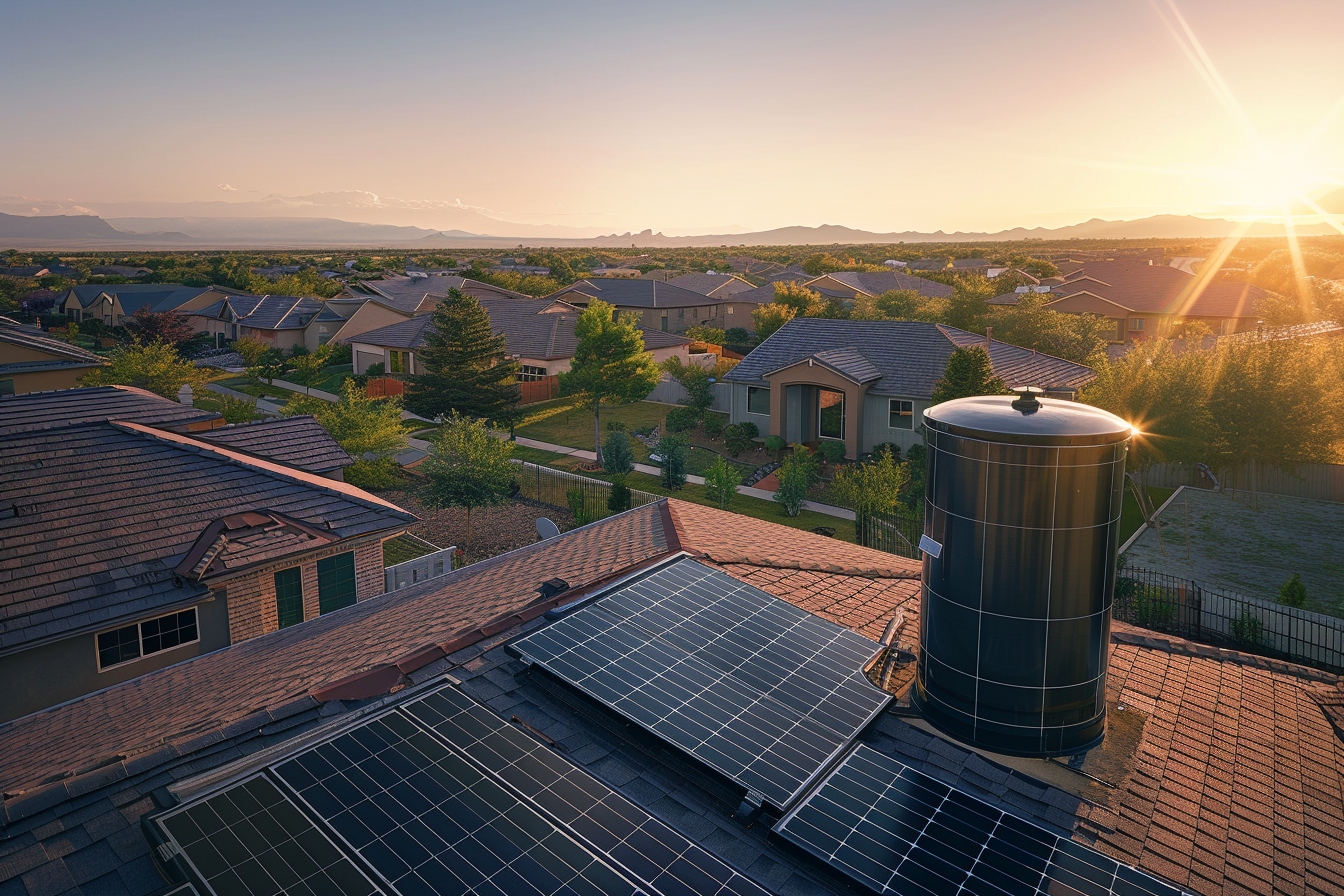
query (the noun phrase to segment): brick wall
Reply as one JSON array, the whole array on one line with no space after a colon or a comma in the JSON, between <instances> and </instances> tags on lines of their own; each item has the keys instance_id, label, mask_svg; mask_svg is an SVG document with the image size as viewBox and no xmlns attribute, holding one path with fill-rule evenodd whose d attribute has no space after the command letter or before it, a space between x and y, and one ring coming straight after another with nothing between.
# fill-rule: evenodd
<instances>
[{"instance_id":1,"label":"brick wall","mask_svg":"<svg viewBox=\"0 0 1344 896\"><path fill-rule=\"evenodd\" d=\"M278 630L274 574L280 570L300 566L305 620L314 619L320 615L317 569L318 560L353 550L355 557L356 600L362 601L384 593L382 538L375 537L358 540L349 540L297 557L292 557L268 565L254 572L221 582L216 587L226 588L228 605L230 644Z\"/></svg>"}]
</instances>

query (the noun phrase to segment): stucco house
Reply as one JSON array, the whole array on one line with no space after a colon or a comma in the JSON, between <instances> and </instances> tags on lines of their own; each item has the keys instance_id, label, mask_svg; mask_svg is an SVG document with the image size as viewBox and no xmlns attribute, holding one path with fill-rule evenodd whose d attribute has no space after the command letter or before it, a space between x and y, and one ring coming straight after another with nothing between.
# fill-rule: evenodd
<instances>
[{"instance_id":1,"label":"stucco house","mask_svg":"<svg viewBox=\"0 0 1344 896\"><path fill-rule=\"evenodd\" d=\"M80 377L106 363L104 359L91 352L30 326L24 325L5 317L0 317L0 396L50 390L72 388L78 385Z\"/></svg>"},{"instance_id":2,"label":"stucco house","mask_svg":"<svg viewBox=\"0 0 1344 896\"><path fill-rule=\"evenodd\" d=\"M179 284L87 284L70 288L57 305L59 311L75 322L98 321L109 326L118 326L143 306L155 312L173 311L184 315L205 308L229 295L243 295L238 291L218 286L190 287Z\"/></svg>"},{"instance_id":3,"label":"stucco house","mask_svg":"<svg viewBox=\"0 0 1344 896\"><path fill-rule=\"evenodd\" d=\"M615 306L619 313L633 312L640 316L640 323L645 329L680 334L695 326L724 327L724 300L670 284L650 279L582 279L545 297L582 308L597 299Z\"/></svg>"},{"instance_id":4,"label":"stucco house","mask_svg":"<svg viewBox=\"0 0 1344 896\"><path fill-rule=\"evenodd\" d=\"M898 443L903 451L921 441L922 415L954 349L978 344L987 347L995 373L1011 386L1034 385L1056 395L1070 396L1096 376L1091 368L947 326L921 322L878 322L808 318L792 320L747 355L723 380L731 384L730 422L753 422L763 435L780 435L790 443L816 443L822 440L844 441L847 457L856 458L882 443Z\"/></svg>"},{"instance_id":5,"label":"stucco house","mask_svg":"<svg viewBox=\"0 0 1344 896\"><path fill-rule=\"evenodd\" d=\"M575 328L581 310L565 303L543 299L478 300L490 317L492 331L505 337L505 351L521 364L520 381L529 382L568 371L577 343ZM433 320L431 315L423 314L389 326L361 334L350 341L355 374L365 374L371 364L382 363L386 373L404 375L421 373L415 357ZM684 337L645 328L643 332L646 347L659 362L675 355L688 362L690 341Z\"/></svg>"},{"instance_id":6,"label":"stucco house","mask_svg":"<svg viewBox=\"0 0 1344 896\"><path fill-rule=\"evenodd\" d=\"M324 324L331 329L332 336L345 320L320 301L310 297L237 295L226 297L188 315L197 331L211 334L218 345L244 337L259 340L279 350L288 351L301 344L309 347L309 328Z\"/></svg>"}]
</instances>

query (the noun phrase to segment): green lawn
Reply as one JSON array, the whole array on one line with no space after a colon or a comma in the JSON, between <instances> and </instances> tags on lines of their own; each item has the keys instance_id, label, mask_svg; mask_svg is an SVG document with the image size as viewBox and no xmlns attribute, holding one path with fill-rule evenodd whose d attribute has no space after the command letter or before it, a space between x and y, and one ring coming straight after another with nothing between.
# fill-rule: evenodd
<instances>
[{"instance_id":1,"label":"green lawn","mask_svg":"<svg viewBox=\"0 0 1344 896\"><path fill-rule=\"evenodd\" d=\"M288 400L293 393L280 387L264 383L256 384L246 377L239 376L214 381L224 387L256 397L271 398L283 402Z\"/></svg>"},{"instance_id":2,"label":"green lawn","mask_svg":"<svg viewBox=\"0 0 1344 896\"><path fill-rule=\"evenodd\" d=\"M528 415L523 424L515 429L515 435L522 437L585 450L594 450L594 423L591 408L573 403L573 399L564 398L527 407ZM638 402L627 405L602 408L601 419L604 438L609 421L623 423L627 431L661 424L670 406L648 402ZM636 441L637 454L642 446Z\"/></svg>"},{"instance_id":3,"label":"green lawn","mask_svg":"<svg viewBox=\"0 0 1344 896\"><path fill-rule=\"evenodd\" d=\"M353 364L330 365L322 371L325 375L323 380L314 384L311 388L332 393L337 395L341 394L343 381L353 375Z\"/></svg>"},{"instance_id":4,"label":"green lawn","mask_svg":"<svg viewBox=\"0 0 1344 896\"><path fill-rule=\"evenodd\" d=\"M1138 505L1128 484L1126 482L1122 508L1120 538L1119 542L1122 546L1128 538L1144 524L1144 516ZM1174 490L1169 488L1149 487L1148 492L1153 505L1154 509L1160 508L1165 501L1170 497Z\"/></svg>"}]
</instances>

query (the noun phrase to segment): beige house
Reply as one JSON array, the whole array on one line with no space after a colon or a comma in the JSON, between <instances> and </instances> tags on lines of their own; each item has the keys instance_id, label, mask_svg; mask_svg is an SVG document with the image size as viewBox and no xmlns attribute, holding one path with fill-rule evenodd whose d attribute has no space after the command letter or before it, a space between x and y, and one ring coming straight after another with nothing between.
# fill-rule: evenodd
<instances>
[{"instance_id":1,"label":"beige house","mask_svg":"<svg viewBox=\"0 0 1344 896\"><path fill-rule=\"evenodd\" d=\"M547 297L581 308L598 299L612 305L621 313L636 313L644 329L677 334L685 333L688 328L698 326L722 327L724 319L724 300L651 279L607 279L603 280L582 280L558 290Z\"/></svg>"},{"instance_id":2,"label":"beige house","mask_svg":"<svg viewBox=\"0 0 1344 896\"><path fill-rule=\"evenodd\" d=\"M234 295L226 297L206 307L187 314L197 331L211 334L219 345L243 338L259 340L281 351L289 351L298 345L314 348L330 339L344 322L340 316L327 309L320 300L306 297ZM329 334L315 332L322 325L331 329ZM310 327L314 329L311 339L314 344L310 346Z\"/></svg>"},{"instance_id":3,"label":"beige house","mask_svg":"<svg viewBox=\"0 0 1344 896\"><path fill-rule=\"evenodd\" d=\"M238 291L216 286L189 287L178 284L120 284L110 285L89 284L70 288L56 307L71 320L77 323L97 321L109 326L118 326L143 306L155 312L173 311L185 315L207 307L226 296L241 295Z\"/></svg>"},{"instance_id":4,"label":"beige house","mask_svg":"<svg viewBox=\"0 0 1344 896\"><path fill-rule=\"evenodd\" d=\"M0 395L12 395L33 392L72 388L78 385L81 377L106 363L102 357L35 328L24 325L5 317L0 317Z\"/></svg>"}]
</instances>

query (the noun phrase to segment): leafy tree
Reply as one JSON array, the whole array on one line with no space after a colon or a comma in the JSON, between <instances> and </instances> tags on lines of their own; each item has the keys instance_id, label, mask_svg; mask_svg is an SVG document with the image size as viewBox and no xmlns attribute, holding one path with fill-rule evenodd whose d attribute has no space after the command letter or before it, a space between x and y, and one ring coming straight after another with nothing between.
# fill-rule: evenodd
<instances>
[{"instance_id":1,"label":"leafy tree","mask_svg":"<svg viewBox=\"0 0 1344 896\"><path fill-rule=\"evenodd\" d=\"M677 490L684 486L686 479L686 467L688 444L684 437L676 435L666 435L658 443L654 450L663 469L662 483L666 489Z\"/></svg>"},{"instance_id":2,"label":"leafy tree","mask_svg":"<svg viewBox=\"0 0 1344 896\"><path fill-rule=\"evenodd\" d=\"M235 340L232 344L232 349L244 359L246 366L251 367L256 367L271 348L265 342L248 337Z\"/></svg>"},{"instance_id":3,"label":"leafy tree","mask_svg":"<svg viewBox=\"0 0 1344 896\"><path fill-rule=\"evenodd\" d=\"M902 491L902 500L908 510L913 513L922 515L926 492L927 466L925 445L917 444L910 447L907 453L906 465L908 473L908 480L906 488Z\"/></svg>"},{"instance_id":4,"label":"leafy tree","mask_svg":"<svg viewBox=\"0 0 1344 896\"><path fill-rule=\"evenodd\" d=\"M610 473L620 475L628 474L632 472L635 459L630 437L626 433L619 431L615 431L608 434L604 447L604 469Z\"/></svg>"},{"instance_id":5,"label":"leafy tree","mask_svg":"<svg viewBox=\"0 0 1344 896\"><path fill-rule=\"evenodd\" d=\"M725 344L726 335L723 329L707 326L695 326L687 328L686 333L687 338L721 346Z\"/></svg>"},{"instance_id":6,"label":"leafy tree","mask_svg":"<svg viewBox=\"0 0 1344 896\"><path fill-rule=\"evenodd\" d=\"M708 499L715 502L720 509L726 509L734 496L743 479L741 471L722 457L718 457L713 465L705 472L705 492Z\"/></svg>"},{"instance_id":7,"label":"leafy tree","mask_svg":"<svg viewBox=\"0 0 1344 896\"><path fill-rule=\"evenodd\" d=\"M821 316L826 306L826 302L821 294L794 281L780 281L775 284L774 289L775 295L774 304L783 305L794 310L794 316L800 317L811 316Z\"/></svg>"},{"instance_id":8,"label":"leafy tree","mask_svg":"<svg viewBox=\"0 0 1344 896\"><path fill-rule=\"evenodd\" d=\"M254 365L249 365L245 370L246 375L255 383L264 380L269 383L282 376L289 370L290 364L279 350L274 348L267 348Z\"/></svg>"},{"instance_id":9,"label":"leafy tree","mask_svg":"<svg viewBox=\"0 0 1344 896\"><path fill-rule=\"evenodd\" d=\"M341 401L333 402L295 394L280 411L286 417L310 413L356 462L345 470L345 480L360 487L371 488L387 487L395 482L397 466L393 456L407 448L408 438L401 422L401 405L399 399L372 399L351 381L344 382Z\"/></svg>"},{"instance_id":10,"label":"leafy tree","mask_svg":"<svg viewBox=\"0 0 1344 896\"><path fill-rule=\"evenodd\" d=\"M1098 315L1061 313L1046 308L1047 296L1036 294L1022 295L1016 305L998 307L990 310L984 318L985 323L992 325L995 339L1083 364L1098 364L1104 360L1108 336L1113 330L1113 323Z\"/></svg>"},{"instance_id":11,"label":"leafy tree","mask_svg":"<svg viewBox=\"0 0 1344 896\"><path fill-rule=\"evenodd\" d=\"M241 398L215 393L204 393L197 402L199 406L220 413L227 424L234 424L251 422L256 416L257 399L252 397Z\"/></svg>"},{"instance_id":12,"label":"leafy tree","mask_svg":"<svg viewBox=\"0 0 1344 896\"><path fill-rule=\"evenodd\" d=\"M1306 587L1302 581L1299 573L1294 573L1280 588L1278 602L1283 605L1300 609L1305 606L1307 595Z\"/></svg>"},{"instance_id":13,"label":"leafy tree","mask_svg":"<svg viewBox=\"0 0 1344 896\"><path fill-rule=\"evenodd\" d=\"M881 544L880 527L882 517L893 514L900 505L902 492L909 480L909 470L903 465L898 463L891 452L885 451L874 455L873 459L866 463L848 466L837 471L831 486L831 493L840 504L855 511L857 540L860 545L874 547Z\"/></svg>"},{"instance_id":14,"label":"leafy tree","mask_svg":"<svg viewBox=\"0 0 1344 896\"><path fill-rule=\"evenodd\" d=\"M759 306L751 312L756 337L758 341L764 341L780 329L783 325L796 316L794 309L786 305L774 303Z\"/></svg>"},{"instance_id":15,"label":"leafy tree","mask_svg":"<svg viewBox=\"0 0 1344 896\"><path fill-rule=\"evenodd\" d=\"M817 479L817 460L805 446L795 444L793 453L787 456L777 471L776 476L779 482L779 486L773 498L781 504L787 516L792 517L798 516L809 489Z\"/></svg>"},{"instance_id":16,"label":"leafy tree","mask_svg":"<svg viewBox=\"0 0 1344 896\"><path fill-rule=\"evenodd\" d=\"M922 313L927 303L927 299L915 289L901 289L886 292L876 297L864 295L856 296L851 314L852 318L866 320L923 320Z\"/></svg>"},{"instance_id":17,"label":"leafy tree","mask_svg":"<svg viewBox=\"0 0 1344 896\"><path fill-rule=\"evenodd\" d=\"M1004 394L1009 391L1001 378L994 374L989 353L979 345L955 349L948 360L943 377L935 384L931 400L934 405L947 401L970 396Z\"/></svg>"},{"instance_id":18,"label":"leafy tree","mask_svg":"<svg viewBox=\"0 0 1344 896\"><path fill-rule=\"evenodd\" d=\"M698 364L684 364L679 357L673 356L663 363L662 370L667 373L687 391L687 397L682 403L693 411L697 420L701 420L712 405L715 397L714 385L733 365L720 361L711 369Z\"/></svg>"},{"instance_id":19,"label":"leafy tree","mask_svg":"<svg viewBox=\"0 0 1344 896\"><path fill-rule=\"evenodd\" d=\"M430 454L419 467L426 480L421 490L422 500L432 508L462 507L466 514L466 535L463 548L468 551L472 537L471 513L474 509L502 505L508 501L514 488L515 468L510 459L514 443L492 436L484 419L471 420L453 412L432 444Z\"/></svg>"},{"instance_id":20,"label":"leafy tree","mask_svg":"<svg viewBox=\"0 0 1344 896\"><path fill-rule=\"evenodd\" d=\"M598 465L603 463L601 440L600 411L603 402L628 403L645 399L659 382L660 370L651 353L647 351L635 315L616 316L612 305L596 299L588 305L576 323L577 344L569 371L558 375L561 394L580 396L591 406L594 416L594 439Z\"/></svg>"},{"instance_id":21,"label":"leafy tree","mask_svg":"<svg viewBox=\"0 0 1344 896\"><path fill-rule=\"evenodd\" d=\"M191 385L194 391L200 390L210 379L210 373L181 358L171 344L162 342L117 347L108 358L108 364L85 375L80 381L85 385L127 385L145 389L175 401L182 385Z\"/></svg>"},{"instance_id":22,"label":"leafy tree","mask_svg":"<svg viewBox=\"0 0 1344 896\"><path fill-rule=\"evenodd\" d=\"M329 344L319 347L318 351L300 353L291 358L290 364L293 369L289 378L305 388L305 394L310 394L311 388L324 379L326 375L325 368L329 361L332 349Z\"/></svg>"},{"instance_id":23,"label":"leafy tree","mask_svg":"<svg viewBox=\"0 0 1344 896\"><path fill-rule=\"evenodd\" d=\"M424 335L424 344L416 353L417 363L422 372L411 377L406 403L409 410L424 417L455 413L487 420L499 426L510 426L519 419L518 406L520 395L516 379L520 366L506 355L504 335L492 333L488 313L475 298L451 288L446 298L437 305Z\"/></svg>"},{"instance_id":24,"label":"leafy tree","mask_svg":"<svg viewBox=\"0 0 1344 896\"><path fill-rule=\"evenodd\" d=\"M983 323L990 313L989 299L999 294L999 289L994 282L980 275L957 275L953 282L954 294L948 301L947 311L944 315L944 322L951 326L970 331L983 332Z\"/></svg>"},{"instance_id":25,"label":"leafy tree","mask_svg":"<svg viewBox=\"0 0 1344 896\"><path fill-rule=\"evenodd\" d=\"M728 328L724 333L724 340L723 345L739 349L748 348L754 343L751 334L746 328L740 327Z\"/></svg>"},{"instance_id":26,"label":"leafy tree","mask_svg":"<svg viewBox=\"0 0 1344 896\"><path fill-rule=\"evenodd\" d=\"M148 306L141 306L123 324L134 338L143 343L150 343L158 341L178 345L192 339L195 334L190 323L174 311L155 312Z\"/></svg>"}]
</instances>

